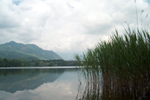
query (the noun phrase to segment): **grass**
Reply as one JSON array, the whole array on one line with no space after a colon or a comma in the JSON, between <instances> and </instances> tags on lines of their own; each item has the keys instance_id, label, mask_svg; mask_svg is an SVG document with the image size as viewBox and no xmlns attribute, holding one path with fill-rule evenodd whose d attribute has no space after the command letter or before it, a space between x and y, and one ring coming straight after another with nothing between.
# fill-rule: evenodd
<instances>
[{"instance_id":1,"label":"grass","mask_svg":"<svg viewBox=\"0 0 150 100\"><path fill-rule=\"evenodd\" d=\"M103 89L102 96L98 99L107 100L149 100L150 98L150 35L148 30L141 30L137 29L132 31L129 27L128 29L125 29L125 31L124 35L119 35L118 31L116 30L115 34L111 36L109 41L103 41L97 44L95 48L93 49L88 49L86 53L83 53L82 57L76 54L76 58L81 65L81 61L82 62L84 63L80 66L84 66L84 72L87 80L91 80L86 82L89 84L85 86L87 87L83 93L82 97L80 97L80 99L85 100L86 97L94 97L91 94L95 92L95 98L97 93L94 91L99 91L100 84L99 83L101 77L100 73L102 74L103 84ZM94 87L94 85L98 87L96 88L92 88L90 87ZM93 100L97 100L95 99L90 99Z\"/></svg>"}]
</instances>

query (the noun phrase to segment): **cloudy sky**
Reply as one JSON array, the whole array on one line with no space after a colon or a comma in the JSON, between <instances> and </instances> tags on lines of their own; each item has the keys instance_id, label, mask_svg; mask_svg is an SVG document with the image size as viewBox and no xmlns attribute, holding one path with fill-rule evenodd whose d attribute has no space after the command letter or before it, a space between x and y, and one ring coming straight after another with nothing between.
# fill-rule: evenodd
<instances>
[{"instance_id":1,"label":"cloudy sky","mask_svg":"<svg viewBox=\"0 0 150 100\"><path fill-rule=\"evenodd\" d=\"M115 29L119 30L120 34L122 34L123 29L128 23L132 27L136 27L137 23L136 8L137 7L139 25L145 26L149 25L150 21L150 16L146 17L147 14L150 13L150 0L0 0L0 44L5 43L10 41L14 41L26 44L35 44L42 48L46 50L52 50L57 53L65 59L72 59L72 55L75 53L80 53L84 51L88 48L93 48L97 43L97 42L109 39L109 37Z\"/></svg>"}]
</instances>

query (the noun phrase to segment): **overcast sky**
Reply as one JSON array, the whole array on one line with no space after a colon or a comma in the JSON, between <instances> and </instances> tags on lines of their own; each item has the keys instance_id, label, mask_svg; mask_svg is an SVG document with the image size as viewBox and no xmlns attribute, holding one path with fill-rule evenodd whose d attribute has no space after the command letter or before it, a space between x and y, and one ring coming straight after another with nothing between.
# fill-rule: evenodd
<instances>
[{"instance_id":1,"label":"overcast sky","mask_svg":"<svg viewBox=\"0 0 150 100\"><path fill-rule=\"evenodd\" d=\"M137 24L136 8L137 7L139 25L145 26L150 24L150 17L145 18L147 14L150 13L150 0L0 0L0 44L11 41L14 41L26 44L35 44L42 48L46 50L52 50L57 53L65 59L69 59L73 56L71 54L83 52L88 48L92 48L100 41L109 39L109 37L117 28L122 35L123 27L126 27L126 23L135 28ZM145 11L141 14L142 9Z\"/></svg>"}]
</instances>

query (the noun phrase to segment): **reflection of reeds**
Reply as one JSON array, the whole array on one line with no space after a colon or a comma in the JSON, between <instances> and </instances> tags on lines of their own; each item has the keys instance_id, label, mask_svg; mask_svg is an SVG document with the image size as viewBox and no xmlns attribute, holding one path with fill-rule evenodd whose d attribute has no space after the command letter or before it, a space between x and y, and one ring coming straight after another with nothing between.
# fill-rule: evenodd
<instances>
[{"instance_id":1,"label":"reflection of reeds","mask_svg":"<svg viewBox=\"0 0 150 100\"><path fill-rule=\"evenodd\" d=\"M85 67L87 76L89 75L96 78L99 74L98 73L102 72L103 80L103 91L102 98L103 100L107 100L111 99L115 100L119 99L124 100L142 100L144 99L149 100L150 98L150 34L145 30L132 30L129 28L123 36L119 36L117 31L115 32L117 33L112 36L111 35L110 41L106 42L106 41L100 43L93 49L88 49L87 53L83 54L83 64ZM76 54L76 59L80 62L81 62L81 58L77 55Z\"/></svg>"},{"instance_id":2,"label":"reflection of reeds","mask_svg":"<svg viewBox=\"0 0 150 100\"><path fill-rule=\"evenodd\" d=\"M80 78L79 83L80 83L78 89L79 90L77 96L76 100L100 100L102 92L102 78L100 74L101 73L97 73L94 71L92 69L90 73L89 70L87 68L83 68L83 74L85 75L81 75L80 73L79 80ZM84 80L81 80L81 76L83 79ZM89 73L91 74L88 74Z\"/></svg>"}]
</instances>

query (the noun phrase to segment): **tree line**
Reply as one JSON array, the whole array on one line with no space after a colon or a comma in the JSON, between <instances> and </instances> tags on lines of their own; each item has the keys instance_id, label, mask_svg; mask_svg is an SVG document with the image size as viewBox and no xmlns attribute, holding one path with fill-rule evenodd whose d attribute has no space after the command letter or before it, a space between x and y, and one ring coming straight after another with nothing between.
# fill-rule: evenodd
<instances>
[{"instance_id":1,"label":"tree line","mask_svg":"<svg viewBox=\"0 0 150 100\"><path fill-rule=\"evenodd\" d=\"M28 60L30 61L22 60L14 59L10 59L2 58L4 59L0 59L0 67L23 67L38 66L77 66L77 62L76 61L72 61L58 60Z\"/></svg>"}]
</instances>

